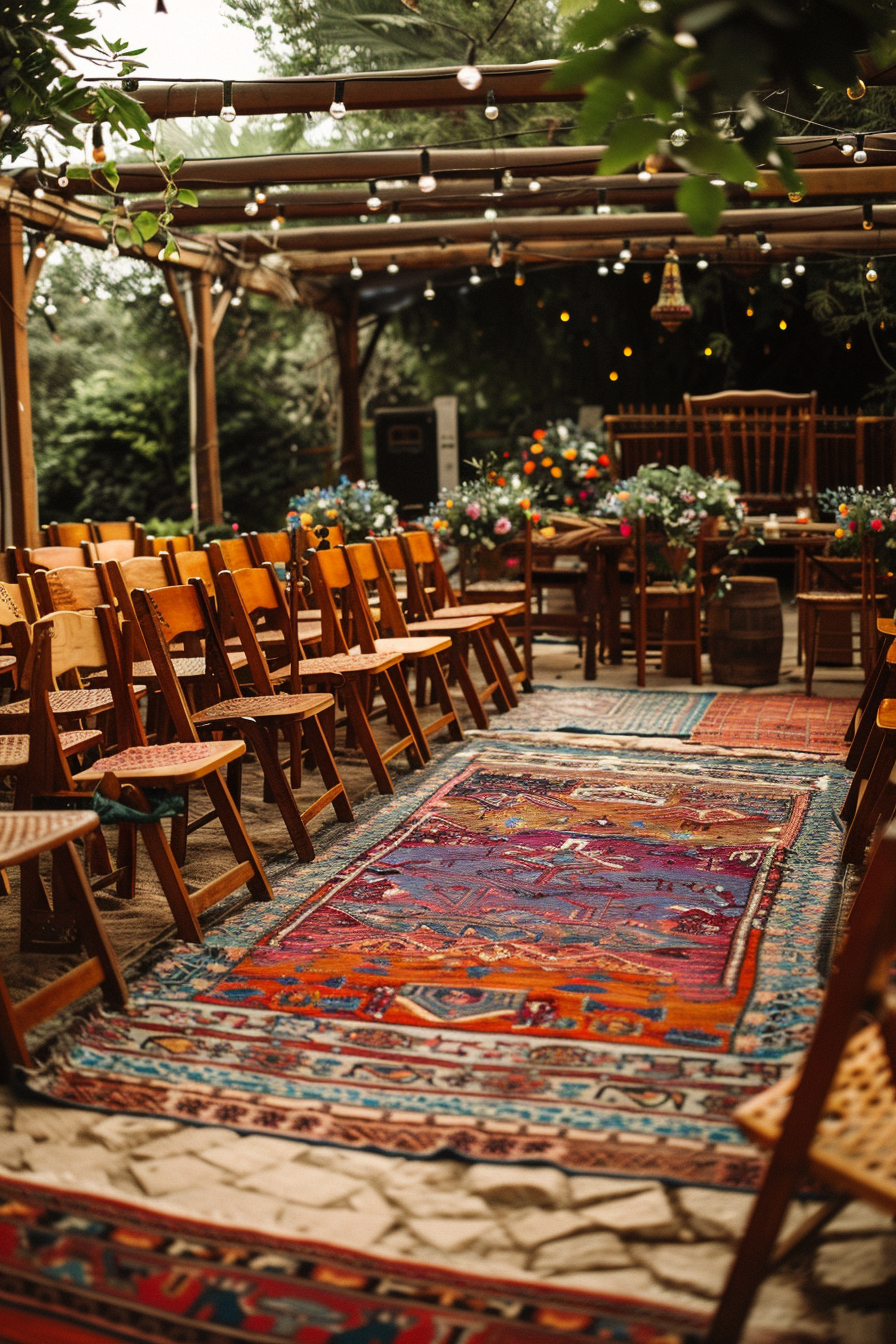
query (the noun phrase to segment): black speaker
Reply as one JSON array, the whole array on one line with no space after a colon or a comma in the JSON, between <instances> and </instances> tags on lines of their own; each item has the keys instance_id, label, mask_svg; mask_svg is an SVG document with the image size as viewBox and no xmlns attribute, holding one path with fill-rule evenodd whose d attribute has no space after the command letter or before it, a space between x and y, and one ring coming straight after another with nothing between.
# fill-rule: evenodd
<instances>
[{"instance_id":1,"label":"black speaker","mask_svg":"<svg viewBox=\"0 0 896 1344\"><path fill-rule=\"evenodd\" d=\"M421 516L438 497L438 467L435 410L431 407L384 408L374 411L377 479L383 490L398 499L402 519L411 519Z\"/></svg>"}]
</instances>

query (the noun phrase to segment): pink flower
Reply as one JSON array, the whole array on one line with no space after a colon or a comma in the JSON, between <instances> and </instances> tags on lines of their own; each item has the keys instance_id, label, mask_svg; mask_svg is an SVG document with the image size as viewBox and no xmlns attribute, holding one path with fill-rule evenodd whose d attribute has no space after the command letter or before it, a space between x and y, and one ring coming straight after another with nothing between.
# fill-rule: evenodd
<instances>
[{"instance_id":1,"label":"pink flower","mask_svg":"<svg viewBox=\"0 0 896 1344\"><path fill-rule=\"evenodd\" d=\"M848 523L850 533L855 533L857 529L857 523L854 519Z\"/></svg>"},{"instance_id":2,"label":"pink flower","mask_svg":"<svg viewBox=\"0 0 896 1344\"><path fill-rule=\"evenodd\" d=\"M479 519L481 515L481 507L479 503L475 501L473 501L467 505L465 512L468 517L475 521Z\"/></svg>"},{"instance_id":3,"label":"pink flower","mask_svg":"<svg viewBox=\"0 0 896 1344\"><path fill-rule=\"evenodd\" d=\"M880 532L882 530L883 526L882 520L878 518L871 519L870 525L872 530L876 532Z\"/></svg>"},{"instance_id":4,"label":"pink flower","mask_svg":"<svg viewBox=\"0 0 896 1344\"><path fill-rule=\"evenodd\" d=\"M620 528L620 537L626 538L630 536L632 532L631 525L626 521L622 521Z\"/></svg>"},{"instance_id":5,"label":"pink flower","mask_svg":"<svg viewBox=\"0 0 896 1344\"><path fill-rule=\"evenodd\" d=\"M512 524L506 516L501 516L496 520L493 531L497 535L504 535L512 530Z\"/></svg>"}]
</instances>

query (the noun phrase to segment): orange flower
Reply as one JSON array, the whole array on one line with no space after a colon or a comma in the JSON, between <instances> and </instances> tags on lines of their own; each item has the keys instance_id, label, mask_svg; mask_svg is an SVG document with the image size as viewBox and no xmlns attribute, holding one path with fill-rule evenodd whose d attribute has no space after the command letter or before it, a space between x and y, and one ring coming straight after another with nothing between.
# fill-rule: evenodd
<instances>
[{"instance_id":1,"label":"orange flower","mask_svg":"<svg viewBox=\"0 0 896 1344\"><path fill-rule=\"evenodd\" d=\"M519 504L522 509L527 510L531 507L531 503L528 498L524 498L519 501Z\"/></svg>"},{"instance_id":2,"label":"orange flower","mask_svg":"<svg viewBox=\"0 0 896 1344\"><path fill-rule=\"evenodd\" d=\"M844 516L848 513L848 505L845 503L841 503L838 509L839 513Z\"/></svg>"},{"instance_id":3,"label":"orange flower","mask_svg":"<svg viewBox=\"0 0 896 1344\"><path fill-rule=\"evenodd\" d=\"M537 442L541 442L545 437L547 431L543 429L537 429L533 431L533 437Z\"/></svg>"},{"instance_id":4,"label":"orange flower","mask_svg":"<svg viewBox=\"0 0 896 1344\"><path fill-rule=\"evenodd\" d=\"M536 464L532 461L527 461L524 465L523 469L525 474L531 474L534 472Z\"/></svg>"},{"instance_id":5,"label":"orange flower","mask_svg":"<svg viewBox=\"0 0 896 1344\"><path fill-rule=\"evenodd\" d=\"M627 501L629 498L629 492L625 491L619 491L617 497L622 501Z\"/></svg>"},{"instance_id":6,"label":"orange flower","mask_svg":"<svg viewBox=\"0 0 896 1344\"><path fill-rule=\"evenodd\" d=\"M549 456L541 458L542 465L545 467L551 467L553 463L553 459Z\"/></svg>"},{"instance_id":7,"label":"orange flower","mask_svg":"<svg viewBox=\"0 0 896 1344\"><path fill-rule=\"evenodd\" d=\"M546 526L540 530L540 535L546 539L549 539L556 535L556 529L552 526Z\"/></svg>"},{"instance_id":8,"label":"orange flower","mask_svg":"<svg viewBox=\"0 0 896 1344\"><path fill-rule=\"evenodd\" d=\"M563 457L568 461L574 461L577 456L577 451L573 446L563 451Z\"/></svg>"},{"instance_id":9,"label":"orange flower","mask_svg":"<svg viewBox=\"0 0 896 1344\"><path fill-rule=\"evenodd\" d=\"M555 466L551 468L551 473L552 477L558 478L558 479L562 477L562 470L559 466Z\"/></svg>"},{"instance_id":10,"label":"orange flower","mask_svg":"<svg viewBox=\"0 0 896 1344\"><path fill-rule=\"evenodd\" d=\"M840 528L837 528L834 534L835 538L840 539L844 537L845 533L844 529Z\"/></svg>"},{"instance_id":11,"label":"orange flower","mask_svg":"<svg viewBox=\"0 0 896 1344\"><path fill-rule=\"evenodd\" d=\"M501 487L505 486L507 480L503 477L497 477L497 486Z\"/></svg>"},{"instance_id":12,"label":"orange flower","mask_svg":"<svg viewBox=\"0 0 896 1344\"><path fill-rule=\"evenodd\" d=\"M539 442L534 442L530 448L530 452L537 455L543 451L542 446Z\"/></svg>"},{"instance_id":13,"label":"orange flower","mask_svg":"<svg viewBox=\"0 0 896 1344\"><path fill-rule=\"evenodd\" d=\"M596 467L592 465L588 467L584 474L586 479L593 479L597 477L599 473Z\"/></svg>"}]
</instances>

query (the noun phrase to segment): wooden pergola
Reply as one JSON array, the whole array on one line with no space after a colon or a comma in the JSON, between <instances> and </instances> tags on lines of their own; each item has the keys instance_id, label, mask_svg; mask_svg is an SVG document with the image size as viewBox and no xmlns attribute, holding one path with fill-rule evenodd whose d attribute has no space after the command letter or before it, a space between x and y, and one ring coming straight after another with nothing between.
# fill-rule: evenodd
<instances>
[{"instance_id":1,"label":"wooden pergola","mask_svg":"<svg viewBox=\"0 0 896 1344\"><path fill-rule=\"evenodd\" d=\"M675 192L685 176L671 159L656 173L597 177L604 146L508 146L500 136L485 148L424 146L372 151L328 151L186 161L177 173L177 184L200 193L199 208L174 207L178 260L163 262L156 241L121 252L161 268L189 349L192 470L199 515L206 522L223 517L215 403L214 339L237 287L285 303L313 307L331 318L340 374L342 467L349 475L361 475L361 382L383 323L383 308L362 357L357 319L379 296L422 292L426 281L452 280L467 266L488 266L498 252L502 265L547 266L578 264L616 256L627 242L636 262L662 260L673 238L678 253L759 266L805 256L886 253L896 221L896 134L865 134L866 165L858 165L840 151L843 137L831 134L781 139L797 157L806 191L803 201L786 205L787 190L773 170L764 171L754 188L728 188L729 204L713 237L695 237L686 217L673 209ZM100 172L58 188L54 171L26 168L0 181L0 345L4 539L8 544L33 545L39 526L29 395L26 313L44 258L35 240L49 236L103 249L109 241L99 217L108 208L161 211L164 176L154 163L119 165L120 180L114 195ZM482 68L483 82L476 92L460 88L456 69L329 75L226 85L217 81L187 84L141 80L135 95L153 118L219 115L225 90L240 115L327 110L338 85L348 109L478 106L492 90L499 102L576 101L580 90L556 92L549 84L554 62ZM437 189L420 190L424 151ZM395 266L418 277L393 281ZM382 205L370 207L371 183ZM891 83L889 71L867 78ZM348 276L357 263L363 279ZM761 251L759 233L772 248Z\"/></svg>"}]
</instances>

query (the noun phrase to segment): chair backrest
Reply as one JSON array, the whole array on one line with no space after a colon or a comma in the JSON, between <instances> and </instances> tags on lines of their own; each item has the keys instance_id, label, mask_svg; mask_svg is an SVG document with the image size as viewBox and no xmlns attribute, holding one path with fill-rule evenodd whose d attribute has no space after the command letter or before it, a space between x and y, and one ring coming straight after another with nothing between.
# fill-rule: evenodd
<instances>
[{"instance_id":1,"label":"chair backrest","mask_svg":"<svg viewBox=\"0 0 896 1344\"><path fill-rule=\"evenodd\" d=\"M74 522L64 523L52 522L44 529L46 540L46 544L52 546L79 547L83 541L89 542L93 540L90 524L85 522Z\"/></svg>"},{"instance_id":2,"label":"chair backrest","mask_svg":"<svg viewBox=\"0 0 896 1344\"><path fill-rule=\"evenodd\" d=\"M403 534L376 538L375 544L384 566L392 573L402 573L406 587L408 612L412 620L427 620L432 618L432 606L425 591L425 586L418 569L418 563L429 562L432 550L428 533L411 533L407 536L419 536L420 540L409 544Z\"/></svg>"},{"instance_id":3,"label":"chair backrest","mask_svg":"<svg viewBox=\"0 0 896 1344\"><path fill-rule=\"evenodd\" d=\"M365 595L371 586L375 589L380 616L380 632L384 637L401 638L408 636L407 624L389 572L376 545L370 541L342 548L346 556L358 590ZM370 626L374 626L371 615Z\"/></svg>"},{"instance_id":4,"label":"chair backrest","mask_svg":"<svg viewBox=\"0 0 896 1344\"><path fill-rule=\"evenodd\" d=\"M618 461L618 473L623 479L636 473L640 465L657 463L678 466L688 463L688 435L686 418L680 411L673 413L642 412L626 413L621 408L618 414L606 416L604 422L609 442L617 451L610 454L611 464Z\"/></svg>"},{"instance_id":5,"label":"chair backrest","mask_svg":"<svg viewBox=\"0 0 896 1344\"><path fill-rule=\"evenodd\" d=\"M247 540L241 537L225 540L214 540L209 543L209 553L213 569L216 574L223 569L235 570L255 567L255 562L251 553Z\"/></svg>"},{"instance_id":6,"label":"chair backrest","mask_svg":"<svg viewBox=\"0 0 896 1344\"><path fill-rule=\"evenodd\" d=\"M114 560L96 566L106 603L118 608L122 620L132 623L134 634L134 656L139 660L146 660L150 655L143 639L132 597L133 592L140 587L151 591L169 586L168 572L161 557L138 556L120 563Z\"/></svg>"},{"instance_id":7,"label":"chair backrest","mask_svg":"<svg viewBox=\"0 0 896 1344\"><path fill-rule=\"evenodd\" d=\"M691 466L707 475L719 471L739 481L744 496L781 504L789 500L814 497L817 486L816 449L816 393L788 394L769 391L745 392L732 391L702 396L684 395L688 435L688 459Z\"/></svg>"},{"instance_id":8,"label":"chair backrest","mask_svg":"<svg viewBox=\"0 0 896 1344\"><path fill-rule=\"evenodd\" d=\"M170 553L168 562L169 580L172 584L185 584L194 578L199 578L204 585L209 596L214 598L216 592L213 573L207 548L198 550Z\"/></svg>"},{"instance_id":9,"label":"chair backrest","mask_svg":"<svg viewBox=\"0 0 896 1344\"><path fill-rule=\"evenodd\" d=\"M122 562L133 558L135 554L135 541L126 539L112 539L92 544L92 551L95 558L101 561L117 560Z\"/></svg>"},{"instance_id":10,"label":"chair backrest","mask_svg":"<svg viewBox=\"0 0 896 1344\"><path fill-rule=\"evenodd\" d=\"M168 536L147 536L146 541L147 552L153 556L158 556L165 550L170 554L186 552L192 552L195 548L195 537L191 534L179 534Z\"/></svg>"},{"instance_id":11,"label":"chair backrest","mask_svg":"<svg viewBox=\"0 0 896 1344\"><path fill-rule=\"evenodd\" d=\"M249 667L255 689L260 694L269 695L275 692L267 660L256 636L258 631L264 629L280 630L291 656L301 659L305 656L291 627L290 615L281 587L271 564L267 562L262 568L243 569L233 572L226 570L219 575L221 601L233 622Z\"/></svg>"},{"instance_id":12,"label":"chair backrest","mask_svg":"<svg viewBox=\"0 0 896 1344\"><path fill-rule=\"evenodd\" d=\"M248 542L254 553L255 563L259 565L267 561L275 564L288 564L292 558L290 533L284 530L276 532L259 533L255 532L249 533Z\"/></svg>"},{"instance_id":13,"label":"chair backrest","mask_svg":"<svg viewBox=\"0 0 896 1344\"><path fill-rule=\"evenodd\" d=\"M0 580L0 627L11 627L15 622L30 621L24 598L19 585Z\"/></svg>"},{"instance_id":14,"label":"chair backrest","mask_svg":"<svg viewBox=\"0 0 896 1344\"><path fill-rule=\"evenodd\" d=\"M328 541L330 547L334 548L345 544L344 530L341 525L334 521L319 526L327 528L327 538L318 536L315 528L302 528L303 549L317 549L323 540Z\"/></svg>"},{"instance_id":15,"label":"chair backrest","mask_svg":"<svg viewBox=\"0 0 896 1344\"><path fill-rule=\"evenodd\" d=\"M136 520L132 517L120 522L97 522L93 520L85 520L91 530L91 539L96 542L127 541L135 541L137 536L137 527Z\"/></svg>"},{"instance_id":16,"label":"chair backrest","mask_svg":"<svg viewBox=\"0 0 896 1344\"><path fill-rule=\"evenodd\" d=\"M108 667L108 654L95 612L66 610L43 616L35 623L34 631L44 627L52 629L51 652L51 665L52 675L55 679L72 670L100 670Z\"/></svg>"},{"instance_id":17,"label":"chair backrest","mask_svg":"<svg viewBox=\"0 0 896 1344\"><path fill-rule=\"evenodd\" d=\"M57 611L92 611L109 600L102 589L98 575L93 567L89 568L68 566L47 570L36 570L33 576L33 584L41 616Z\"/></svg>"},{"instance_id":18,"label":"chair backrest","mask_svg":"<svg viewBox=\"0 0 896 1344\"><path fill-rule=\"evenodd\" d=\"M93 562L79 544L78 546L45 546L23 551L23 556L27 572L33 573L38 568L49 569L64 567L89 567Z\"/></svg>"},{"instance_id":19,"label":"chair backrest","mask_svg":"<svg viewBox=\"0 0 896 1344\"><path fill-rule=\"evenodd\" d=\"M317 549L307 559L308 572L321 614L321 646L325 657L349 652L348 632L359 644L362 652L375 652L375 635L366 598L353 576L344 548Z\"/></svg>"}]
</instances>

